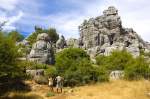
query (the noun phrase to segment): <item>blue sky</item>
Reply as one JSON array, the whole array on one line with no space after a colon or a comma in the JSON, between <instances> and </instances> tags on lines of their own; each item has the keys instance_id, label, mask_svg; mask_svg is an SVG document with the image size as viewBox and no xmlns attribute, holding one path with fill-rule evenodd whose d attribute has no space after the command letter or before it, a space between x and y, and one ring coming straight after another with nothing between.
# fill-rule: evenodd
<instances>
[{"instance_id":1,"label":"blue sky","mask_svg":"<svg viewBox=\"0 0 150 99\"><path fill-rule=\"evenodd\" d=\"M88 19L91 17L95 17L101 15L103 10L112 5L119 9L119 14L121 17L123 26L129 28L133 28L144 40L149 41L150 41L150 12L149 14L150 8L150 1L148 0L0 0L0 22L7 21L9 21L8 22L4 28L6 30L15 30L15 29L19 31L23 34L27 36L28 35L34 31L34 26L37 25L41 26L44 28L52 27L56 28L59 34L63 34L66 38L74 37L72 38L78 38L79 36L78 26L82 23L84 19Z\"/></svg>"}]
</instances>

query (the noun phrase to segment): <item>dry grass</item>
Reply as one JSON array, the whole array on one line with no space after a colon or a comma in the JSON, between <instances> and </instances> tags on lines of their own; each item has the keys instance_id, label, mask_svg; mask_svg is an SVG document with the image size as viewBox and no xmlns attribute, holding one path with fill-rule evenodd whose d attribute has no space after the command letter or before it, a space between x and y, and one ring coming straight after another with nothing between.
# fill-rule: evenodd
<instances>
[{"instance_id":1,"label":"dry grass","mask_svg":"<svg viewBox=\"0 0 150 99\"><path fill-rule=\"evenodd\" d=\"M150 82L145 80L141 81L131 81L133 82L127 81L114 81L107 83L101 83L93 85L77 87L72 90L74 90L73 93L61 94L56 94L56 96L52 97L46 97L46 93L49 92L49 89L47 85L38 85L34 83L28 82L32 87L32 91L28 93L24 93L14 92L9 94L9 98L6 99L150 99L150 97L148 97L147 93L150 93Z\"/></svg>"},{"instance_id":2,"label":"dry grass","mask_svg":"<svg viewBox=\"0 0 150 99\"><path fill-rule=\"evenodd\" d=\"M150 92L150 82L148 81L131 81L133 82L125 81L112 81L114 82L99 84L87 86L76 88L78 91L75 92L73 96L68 96L68 98L66 99L150 99L146 94L149 92Z\"/></svg>"}]
</instances>

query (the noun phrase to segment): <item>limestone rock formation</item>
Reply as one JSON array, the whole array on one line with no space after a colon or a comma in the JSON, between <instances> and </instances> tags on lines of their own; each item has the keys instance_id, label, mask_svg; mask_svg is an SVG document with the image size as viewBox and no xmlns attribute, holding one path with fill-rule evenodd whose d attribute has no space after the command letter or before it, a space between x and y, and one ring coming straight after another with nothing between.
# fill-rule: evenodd
<instances>
[{"instance_id":1,"label":"limestone rock formation","mask_svg":"<svg viewBox=\"0 0 150 99\"><path fill-rule=\"evenodd\" d=\"M118 16L118 11L115 7L111 6L107 8L109 9L103 11L103 15L99 16L95 18L90 18L89 20L85 20L79 27L80 33L80 40L79 38L80 43L80 47L84 49L93 57L98 54L100 54L109 55L113 50L117 49L121 50L125 49L133 54L135 57L139 55L141 49L146 51L147 49L149 52L149 45L144 41L140 38L140 37L133 29L129 28L123 28L121 19L119 15Z\"/></svg>"},{"instance_id":2,"label":"limestone rock formation","mask_svg":"<svg viewBox=\"0 0 150 99\"><path fill-rule=\"evenodd\" d=\"M67 46L66 43L65 37L62 35L58 40L56 43L56 52L59 52Z\"/></svg>"},{"instance_id":3,"label":"limestone rock formation","mask_svg":"<svg viewBox=\"0 0 150 99\"><path fill-rule=\"evenodd\" d=\"M61 49L65 48L66 44L66 41L64 36L62 35L58 40L56 43L56 47L57 49Z\"/></svg>"},{"instance_id":4,"label":"limestone rock formation","mask_svg":"<svg viewBox=\"0 0 150 99\"><path fill-rule=\"evenodd\" d=\"M48 35L49 34L43 33L41 35L40 33L37 37L37 40L33 45L29 55L28 58L29 61L33 61L39 63L49 64L53 64L54 62L54 58L52 44L50 41L50 39Z\"/></svg>"},{"instance_id":5,"label":"limestone rock formation","mask_svg":"<svg viewBox=\"0 0 150 99\"><path fill-rule=\"evenodd\" d=\"M79 46L79 44L78 39L71 38L67 40L66 41L67 47L69 47L78 48Z\"/></svg>"},{"instance_id":6,"label":"limestone rock formation","mask_svg":"<svg viewBox=\"0 0 150 99\"><path fill-rule=\"evenodd\" d=\"M29 75L33 78L36 76L44 76L44 69L38 69L34 70L26 70L26 74Z\"/></svg>"}]
</instances>

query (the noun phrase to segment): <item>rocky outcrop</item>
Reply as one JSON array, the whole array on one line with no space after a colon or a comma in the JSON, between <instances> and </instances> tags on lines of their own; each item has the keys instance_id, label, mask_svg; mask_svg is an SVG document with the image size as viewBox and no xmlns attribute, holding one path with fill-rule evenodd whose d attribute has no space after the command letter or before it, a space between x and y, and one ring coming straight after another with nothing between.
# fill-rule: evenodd
<instances>
[{"instance_id":1,"label":"rocky outcrop","mask_svg":"<svg viewBox=\"0 0 150 99\"><path fill-rule=\"evenodd\" d=\"M32 77L33 78L36 76L44 76L44 69L38 69L34 70L26 70L26 74Z\"/></svg>"},{"instance_id":2,"label":"rocky outcrop","mask_svg":"<svg viewBox=\"0 0 150 99\"><path fill-rule=\"evenodd\" d=\"M66 43L65 37L62 35L58 40L56 43L56 52L60 52L61 51L67 46Z\"/></svg>"},{"instance_id":3,"label":"rocky outcrop","mask_svg":"<svg viewBox=\"0 0 150 99\"><path fill-rule=\"evenodd\" d=\"M33 61L39 63L49 64L53 64L54 62L54 55L53 51L52 44L48 35L49 34L43 33L41 35L40 33L37 37L37 40L33 45L29 55L28 58L29 61Z\"/></svg>"},{"instance_id":4,"label":"rocky outcrop","mask_svg":"<svg viewBox=\"0 0 150 99\"><path fill-rule=\"evenodd\" d=\"M58 39L58 41L56 43L56 47L57 49L61 49L65 48L66 45L66 41L63 35Z\"/></svg>"},{"instance_id":5,"label":"rocky outcrop","mask_svg":"<svg viewBox=\"0 0 150 99\"><path fill-rule=\"evenodd\" d=\"M109 9L103 11L103 15L99 16L95 18L90 18L89 20L85 20L79 27L80 33L80 40L79 38L80 44L79 42L80 47L86 50L90 55L92 57L96 56L97 54L101 54L108 55L114 50L119 49L117 50L121 50L125 49L133 54L135 57L139 55L141 49L147 51L145 50L149 51L149 45L144 41L140 38L140 37L133 29L129 28L125 28L122 26L122 22L120 16L118 15L118 11L115 7L111 6L107 8Z\"/></svg>"},{"instance_id":6,"label":"rocky outcrop","mask_svg":"<svg viewBox=\"0 0 150 99\"><path fill-rule=\"evenodd\" d=\"M69 47L78 48L79 46L79 44L78 39L71 38L67 40L66 41L67 47Z\"/></svg>"}]
</instances>

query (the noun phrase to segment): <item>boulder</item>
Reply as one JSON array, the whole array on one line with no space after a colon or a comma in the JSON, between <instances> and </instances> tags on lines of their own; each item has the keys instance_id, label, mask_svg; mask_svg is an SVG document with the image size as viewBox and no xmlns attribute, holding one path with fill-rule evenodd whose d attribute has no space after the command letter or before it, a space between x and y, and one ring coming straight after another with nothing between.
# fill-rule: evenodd
<instances>
[{"instance_id":1,"label":"boulder","mask_svg":"<svg viewBox=\"0 0 150 99\"><path fill-rule=\"evenodd\" d=\"M33 61L38 63L49 64L54 64L54 53L53 49L52 44L49 37L47 33L41 33L43 34L39 34L37 37L37 41L32 45L32 48L29 55L28 54L28 59L29 61Z\"/></svg>"},{"instance_id":2,"label":"boulder","mask_svg":"<svg viewBox=\"0 0 150 99\"><path fill-rule=\"evenodd\" d=\"M114 70L116 71L112 71L110 74L110 78L109 76L110 80L118 80L123 79L124 75L124 71L118 70Z\"/></svg>"},{"instance_id":3,"label":"boulder","mask_svg":"<svg viewBox=\"0 0 150 99\"><path fill-rule=\"evenodd\" d=\"M26 70L26 74L31 76L33 78L36 76L44 76L44 69L39 69L35 70Z\"/></svg>"},{"instance_id":4,"label":"boulder","mask_svg":"<svg viewBox=\"0 0 150 99\"><path fill-rule=\"evenodd\" d=\"M62 49L66 47L66 41L64 36L62 35L58 40L56 43L56 49Z\"/></svg>"}]
</instances>

